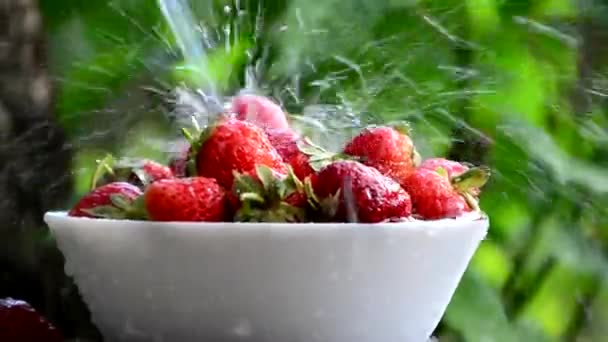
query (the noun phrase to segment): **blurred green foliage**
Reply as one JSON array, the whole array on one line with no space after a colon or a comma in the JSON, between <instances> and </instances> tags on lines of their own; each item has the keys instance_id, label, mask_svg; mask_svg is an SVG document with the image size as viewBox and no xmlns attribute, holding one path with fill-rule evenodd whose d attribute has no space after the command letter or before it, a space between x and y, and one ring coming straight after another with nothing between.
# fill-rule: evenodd
<instances>
[{"instance_id":1,"label":"blurred green foliage","mask_svg":"<svg viewBox=\"0 0 608 342\"><path fill-rule=\"evenodd\" d=\"M599 1L550 0L540 1L508 0L332 0L236 1L209 0L191 1L193 9L211 46L206 65L186 65L155 0L68 0L62 1L42 0L41 5L48 27L53 71L57 84L57 114L79 149L74 169L78 184L76 197L85 190L93 161L108 150L118 154L164 158L163 143L174 130L159 104L143 87L166 90L179 85L197 86L203 73L212 78L226 95L244 87L247 73L254 76L260 91L281 101L290 112L299 113L305 105L318 103L343 104L371 123L405 119L412 123L416 143L424 156L447 155L487 163L495 173L483 197L482 206L493 222L488 238L480 247L436 334L443 341L604 341L608 333L608 131L608 114L606 106L606 55L602 24L608 17L605 6Z\"/></svg>"}]
</instances>

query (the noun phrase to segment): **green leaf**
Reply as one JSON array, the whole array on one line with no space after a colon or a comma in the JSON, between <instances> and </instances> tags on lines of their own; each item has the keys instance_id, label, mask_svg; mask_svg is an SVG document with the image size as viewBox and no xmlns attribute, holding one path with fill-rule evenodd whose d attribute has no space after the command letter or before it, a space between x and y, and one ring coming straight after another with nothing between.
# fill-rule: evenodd
<instances>
[{"instance_id":1,"label":"green leaf","mask_svg":"<svg viewBox=\"0 0 608 342\"><path fill-rule=\"evenodd\" d=\"M135 220L148 220L148 214L145 205L145 195L140 195L142 196L138 196L135 200L130 203L130 209L127 214L127 218Z\"/></svg>"},{"instance_id":2,"label":"green leaf","mask_svg":"<svg viewBox=\"0 0 608 342\"><path fill-rule=\"evenodd\" d=\"M580 299L588 289L593 282L592 277L586 276L582 274L575 268L571 268L564 265L559 265L552 270L538 287L539 289L537 293L527 304L521 317L522 320L535 323L550 337L557 340L565 333L569 326Z\"/></svg>"},{"instance_id":3,"label":"green leaf","mask_svg":"<svg viewBox=\"0 0 608 342\"><path fill-rule=\"evenodd\" d=\"M316 210L320 209L320 201L316 195L313 187L312 182L310 177L307 177L304 181L304 191L307 197L307 200L309 204L312 208Z\"/></svg>"},{"instance_id":4,"label":"green leaf","mask_svg":"<svg viewBox=\"0 0 608 342\"><path fill-rule=\"evenodd\" d=\"M278 199L282 199L286 197L288 193L288 186L286 182L278 182L276 185L276 194L278 198Z\"/></svg>"},{"instance_id":5,"label":"green leaf","mask_svg":"<svg viewBox=\"0 0 608 342\"><path fill-rule=\"evenodd\" d=\"M264 204L265 202L264 198L259 194L258 193L248 192L244 192L246 193L241 193L239 197L242 202L255 202L260 204Z\"/></svg>"},{"instance_id":6,"label":"green leaf","mask_svg":"<svg viewBox=\"0 0 608 342\"><path fill-rule=\"evenodd\" d=\"M319 146L315 144L308 138L303 139L298 141L297 144L299 150L306 155L309 156L309 163L314 170L317 171L321 168L325 161L331 161L337 154L330 152Z\"/></svg>"},{"instance_id":7,"label":"green leaf","mask_svg":"<svg viewBox=\"0 0 608 342\"><path fill-rule=\"evenodd\" d=\"M540 225L535 229L542 229L542 234L540 238L539 245L535 252L528 260L529 271L536 272L538 267L542 266L544 260L550 257L554 257L560 264L575 270L580 273L590 276L602 276L608 274L608 260L602 251L601 243L588 238L581 229L572 229L571 222L564 221L557 213L550 216L545 212L546 217Z\"/></svg>"},{"instance_id":8,"label":"green leaf","mask_svg":"<svg viewBox=\"0 0 608 342\"><path fill-rule=\"evenodd\" d=\"M112 155L108 154L102 159L97 161L97 166L91 178L90 190L96 189L98 181L107 173L111 175L113 174L113 165L115 161Z\"/></svg>"},{"instance_id":9,"label":"green leaf","mask_svg":"<svg viewBox=\"0 0 608 342\"><path fill-rule=\"evenodd\" d=\"M533 9L533 13L538 16L553 17L558 17L575 18L580 8L576 5L576 1L552 0L544 0L536 3Z\"/></svg>"},{"instance_id":10,"label":"green leaf","mask_svg":"<svg viewBox=\"0 0 608 342\"><path fill-rule=\"evenodd\" d=\"M114 206L120 209L125 210L129 210L131 206L131 201L127 199L124 195L118 194L111 194L110 196L110 200Z\"/></svg>"},{"instance_id":11,"label":"green leaf","mask_svg":"<svg viewBox=\"0 0 608 342\"><path fill-rule=\"evenodd\" d=\"M470 189L475 188L481 188L486 184L489 179L490 175L490 169L486 167L476 167L468 170L460 175L453 177L452 182L456 189L460 191L465 192Z\"/></svg>"},{"instance_id":12,"label":"green leaf","mask_svg":"<svg viewBox=\"0 0 608 342\"><path fill-rule=\"evenodd\" d=\"M256 165L256 173L266 192L270 192L274 190L276 186L277 180L272 170L268 166L264 165Z\"/></svg>"},{"instance_id":13,"label":"green leaf","mask_svg":"<svg viewBox=\"0 0 608 342\"><path fill-rule=\"evenodd\" d=\"M327 197L320 200L320 206L323 212L327 217L332 218L335 216L338 211L340 204L340 197L343 189L338 189L338 191L333 195Z\"/></svg>"},{"instance_id":14,"label":"green leaf","mask_svg":"<svg viewBox=\"0 0 608 342\"><path fill-rule=\"evenodd\" d=\"M196 138L194 138L193 134L186 128L185 127L180 129L184 138L191 144L196 143L198 137Z\"/></svg>"},{"instance_id":15,"label":"green leaf","mask_svg":"<svg viewBox=\"0 0 608 342\"><path fill-rule=\"evenodd\" d=\"M531 340L525 338L527 332L519 329L514 325L509 322L499 296L495 289L484 282L479 276L470 271L465 273L453 298L447 309L444 320L449 326L457 331L463 336L465 341L470 342L486 341L487 342L504 342L539 341L535 339Z\"/></svg>"},{"instance_id":16,"label":"green leaf","mask_svg":"<svg viewBox=\"0 0 608 342\"><path fill-rule=\"evenodd\" d=\"M259 194L264 192L263 187L258 180L251 176L246 174L241 174L235 171L233 171L234 179L233 190L235 195L239 196L243 193L257 193Z\"/></svg>"},{"instance_id":17,"label":"green leaf","mask_svg":"<svg viewBox=\"0 0 608 342\"><path fill-rule=\"evenodd\" d=\"M61 122L69 128L74 129L80 127L83 112L102 108L105 103L115 96L117 90L131 81L130 75L137 74L144 70L142 62L145 54L150 52L145 46L132 46L124 47L120 46L111 50L107 50L93 57L89 60L80 62L63 76L64 81L60 89L57 105Z\"/></svg>"},{"instance_id":18,"label":"green leaf","mask_svg":"<svg viewBox=\"0 0 608 342\"><path fill-rule=\"evenodd\" d=\"M411 136L412 132L412 128L410 123L406 121L392 121L387 124L387 126L391 127L403 135Z\"/></svg>"},{"instance_id":19,"label":"green leaf","mask_svg":"<svg viewBox=\"0 0 608 342\"><path fill-rule=\"evenodd\" d=\"M94 208L85 209L81 210L88 214L98 218L108 218L119 219L124 218L125 214L124 210L118 208L110 205L106 206L98 206Z\"/></svg>"},{"instance_id":20,"label":"green leaf","mask_svg":"<svg viewBox=\"0 0 608 342\"><path fill-rule=\"evenodd\" d=\"M581 159L578 156L570 155L558 146L556 139L547 132L541 129L530 126L522 122L515 122L503 125L503 128L508 131L511 136L516 139L521 147L526 149L526 152L545 163L557 181L556 186L572 183L579 184L596 193L608 193L608 174L605 169L590 160Z\"/></svg>"},{"instance_id":21,"label":"green leaf","mask_svg":"<svg viewBox=\"0 0 608 342\"><path fill-rule=\"evenodd\" d=\"M306 213L304 209L296 207L284 202L281 202L280 205L279 211L283 213L282 217L286 217L289 222L301 222L305 221L306 217Z\"/></svg>"},{"instance_id":22,"label":"green leaf","mask_svg":"<svg viewBox=\"0 0 608 342\"><path fill-rule=\"evenodd\" d=\"M499 2L495 0L466 0L467 13L469 17L467 21L472 28L473 34L477 36L481 36L490 34L496 31L500 26Z\"/></svg>"},{"instance_id":23,"label":"green leaf","mask_svg":"<svg viewBox=\"0 0 608 342\"><path fill-rule=\"evenodd\" d=\"M197 64L193 65L184 63L179 63L174 66L172 75L173 81L179 84L184 84L188 87L196 89L207 86L207 82L211 82L218 87L220 91L225 91L230 85L231 81L241 73L247 57L247 51L250 47L249 41L242 40L232 46L228 51L220 48L210 51L206 60L202 60Z\"/></svg>"},{"instance_id":24,"label":"green leaf","mask_svg":"<svg viewBox=\"0 0 608 342\"><path fill-rule=\"evenodd\" d=\"M500 290L507 279L513 267L512 262L506 250L496 243L492 241L487 240L480 244L471 263L470 269L475 271L495 289Z\"/></svg>"}]
</instances>

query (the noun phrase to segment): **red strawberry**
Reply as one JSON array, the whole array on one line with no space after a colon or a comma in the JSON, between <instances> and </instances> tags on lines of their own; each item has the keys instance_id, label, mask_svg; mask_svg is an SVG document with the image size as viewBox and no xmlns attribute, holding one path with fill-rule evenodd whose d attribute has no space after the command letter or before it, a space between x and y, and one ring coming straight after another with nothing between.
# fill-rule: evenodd
<instances>
[{"instance_id":1,"label":"red strawberry","mask_svg":"<svg viewBox=\"0 0 608 342\"><path fill-rule=\"evenodd\" d=\"M175 177L171 169L166 166L151 160L143 160L141 164L141 169L134 169L134 174L140 170L141 170L142 174L138 175L138 178L142 178L145 177L147 183L152 183L164 179L170 179Z\"/></svg>"},{"instance_id":2,"label":"red strawberry","mask_svg":"<svg viewBox=\"0 0 608 342\"><path fill-rule=\"evenodd\" d=\"M240 200L240 207L236 213L235 217L235 221L246 222L301 222L305 220L307 200L303 185L290 168L288 175L280 174L263 165L258 165L254 175L246 174L237 174L233 189L233 194Z\"/></svg>"},{"instance_id":3,"label":"red strawberry","mask_svg":"<svg viewBox=\"0 0 608 342\"><path fill-rule=\"evenodd\" d=\"M451 178L459 175L467 171L469 167L461 163L454 161L442 158L432 158L424 160L420 165L419 168L432 170L434 171L440 168L442 168L447 171L449 177Z\"/></svg>"},{"instance_id":4,"label":"red strawberry","mask_svg":"<svg viewBox=\"0 0 608 342\"><path fill-rule=\"evenodd\" d=\"M412 140L406 133L406 129L384 126L382 127L374 127L365 129L351 140L344 149L344 153L354 156L361 157L361 162L378 170L383 174L395 180L402 185L406 178L414 172L419 161L419 157L414 147Z\"/></svg>"},{"instance_id":5,"label":"red strawberry","mask_svg":"<svg viewBox=\"0 0 608 342\"><path fill-rule=\"evenodd\" d=\"M468 211L474 210L478 210L477 203L469 191L472 188L479 188L485 184L489 176L489 171L484 168L477 168L471 169L457 177L450 179L445 170L441 168L438 171L420 168L406 180L404 188L408 191L412 199L414 213L421 218L428 220L457 217Z\"/></svg>"},{"instance_id":6,"label":"red strawberry","mask_svg":"<svg viewBox=\"0 0 608 342\"><path fill-rule=\"evenodd\" d=\"M289 127L285 114L281 108L276 103L265 97L253 95L240 95L233 98L232 103L232 110L238 119L246 120L264 128L283 129L288 129Z\"/></svg>"},{"instance_id":7,"label":"red strawberry","mask_svg":"<svg viewBox=\"0 0 608 342\"><path fill-rule=\"evenodd\" d=\"M348 221L355 221L367 223L374 223L392 219L407 217L411 214L411 202L408 193L403 190L399 184L392 179L383 175L377 170L355 161L337 161L321 169L312 183L307 184L307 192L315 204L325 211L331 220L343 222Z\"/></svg>"},{"instance_id":8,"label":"red strawberry","mask_svg":"<svg viewBox=\"0 0 608 342\"><path fill-rule=\"evenodd\" d=\"M297 148L297 143L300 137L297 133L290 129L283 129L265 128L264 131L267 135L271 143L277 151L284 159L288 159L299 150Z\"/></svg>"},{"instance_id":9,"label":"red strawberry","mask_svg":"<svg viewBox=\"0 0 608 342\"><path fill-rule=\"evenodd\" d=\"M145 206L148 218L154 221L203 221L218 222L225 221L228 216L228 204L225 190L219 185L215 179L200 177L194 177L190 178L167 179L156 182L150 185L145 192L144 199Z\"/></svg>"},{"instance_id":10,"label":"red strawberry","mask_svg":"<svg viewBox=\"0 0 608 342\"><path fill-rule=\"evenodd\" d=\"M458 162L442 158L432 158L423 161L419 167L422 168L436 171L441 168L447 172L448 178L452 179L461 175L469 170L469 166L465 164ZM481 192L479 188L472 188L468 190L473 196L478 197Z\"/></svg>"},{"instance_id":11,"label":"red strawberry","mask_svg":"<svg viewBox=\"0 0 608 342\"><path fill-rule=\"evenodd\" d=\"M142 191L137 186L124 182L113 182L99 187L93 190L80 199L78 203L72 208L68 214L69 216L86 217L115 218L137 218L140 216L138 210L132 205L135 200L142 195Z\"/></svg>"},{"instance_id":12,"label":"red strawberry","mask_svg":"<svg viewBox=\"0 0 608 342\"><path fill-rule=\"evenodd\" d=\"M306 209L306 208L308 204L308 199L306 194L304 191L303 186L303 182L302 185L302 189L298 189L296 190L285 198L284 202L296 208Z\"/></svg>"},{"instance_id":13,"label":"red strawberry","mask_svg":"<svg viewBox=\"0 0 608 342\"><path fill-rule=\"evenodd\" d=\"M311 166L309 159L311 157L303 152L299 145L312 146L305 141L306 140L300 138L296 133L291 130L285 130L267 129L266 132L271 143L276 149L286 163L290 164L293 169L296 176L302 180L311 175L315 172Z\"/></svg>"},{"instance_id":14,"label":"red strawberry","mask_svg":"<svg viewBox=\"0 0 608 342\"><path fill-rule=\"evenodd\" d=\"M281 157L272 145L264 132L258 127L246 121L231 118L222 120L206 130L197 141L192 142L196 157L196 168L199 176L215 178L221 186L227 189L231 189L234 181L234 172L254 175L256 166L261 165L267 166L275 172L282 174L287 174L287 168Z\"/></svg>"},{"instance_id":15,"label":"red strawberry","mask_svg":"<svg viewBox=\"0 0 608 342\"><path fill-rule=\"evenodd\" d=\"M61 333L27 303L23 301L10 298L0 299L0 341L10 342L29 341L59 342L64 341Z\"/></svg>"},{"instance_id":16,"label":"red strawberry","mask_svg":"<svg viewBox=\"0 0 608 342\"><path fill-rule=\"evenodd\" d=\"M142 188L153 182L163 179L168 179L176 177L170 168L152 160L144 159L133 159L125 158L116 161L109 155L100 162L92 180L92 188L113 182L124 181L138 186Z\"/></svg>"}]
</instances>

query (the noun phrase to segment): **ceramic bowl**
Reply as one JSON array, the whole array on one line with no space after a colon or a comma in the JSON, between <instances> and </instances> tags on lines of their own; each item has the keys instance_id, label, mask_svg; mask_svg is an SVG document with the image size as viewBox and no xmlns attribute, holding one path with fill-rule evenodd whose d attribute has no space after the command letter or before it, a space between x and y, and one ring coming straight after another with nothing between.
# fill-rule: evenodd
<instances>
[{"instance_id":1,"label":"ceramic bowl","mask_svg":"<svg viewBox=\"0 0 608 342\"><path fill-rule=\"evenodd\" d=\"M373 224L333 224L205 223L168 223L80 218L69 217L63 212L51 212L44 217L66 258L65 271L73 277L92 313L92 320L100 329L107 341L214 341L307 342L419 342L427 339L438 324L473 254L487 232L489 220L481 214L471 214L455 219Z\"/></svg>"}]
</instances>

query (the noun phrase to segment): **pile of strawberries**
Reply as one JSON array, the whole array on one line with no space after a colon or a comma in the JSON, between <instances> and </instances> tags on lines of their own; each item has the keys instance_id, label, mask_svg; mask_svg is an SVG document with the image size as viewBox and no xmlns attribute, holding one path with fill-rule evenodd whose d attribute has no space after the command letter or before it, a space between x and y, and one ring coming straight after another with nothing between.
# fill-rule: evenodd
<instances>
[{"instance_id":1,"label":"pile of strawberries","mask_svg":"<svg viewBox=\"0 0 608 342\"><path fill-rule=\"evenodd\" d=\"M439 158L421 161L406 127L392 126L367 127L348 142L341 152L329 152L292 129L285 113L278 105L266 98L252 95L243 95L234 98L230 112L219 117L214 123L203 129L182 130L188 142L181 153L167 166L149 160L112 162L108 159L102 162L94 177L93 190L82 198L70 212L70 216L157 221L309 222L354 222L371 223L417 219L432 220L457 217L466 212L478 210L478 197L489 176L488 169Z\"/></svg>"}]
</instances>

